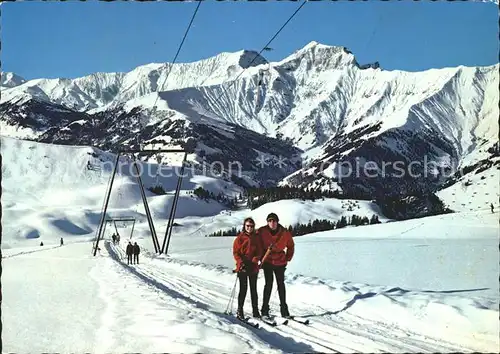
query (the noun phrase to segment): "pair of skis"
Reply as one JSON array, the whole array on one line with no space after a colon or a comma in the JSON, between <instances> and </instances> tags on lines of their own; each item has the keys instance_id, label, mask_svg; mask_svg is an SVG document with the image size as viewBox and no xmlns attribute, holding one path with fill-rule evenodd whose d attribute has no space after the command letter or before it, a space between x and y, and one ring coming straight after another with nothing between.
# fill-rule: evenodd
<instances>
[{"instance_id":1,"label":"pair of skis","mask_svg":"<svg viewBox=\"0 0 500 354\"><path fill-rule=\"evenodd\" d=\"M291 316L287 318L295 322L306 325L309 325L310 323L309 319L298 319L294 317L296 316Z\"/></svg>"},{"instance_id":2,"label":"pair of skis","mask_svg":"<svg viewBox=\"0 0 500 354\"><path fill-rule=\"evenodd\" d=\"M275 327L279 325L287 325L289 321L290 320L302 324L307 325L311 322L307 319L305 320L301 320L294 317L296 316L291 316L284 318L284 321L280 322L276 321L276 319L269 317L262 317L258 319L254 319L257 321L265 322L264 323L273 327ZM239 321L248 325L254 328L258 329L260 328L260 324L259 323L255 323L252 321L250 321L251 317L241 318L235 316Z\"/></svg>"}]
</instances>

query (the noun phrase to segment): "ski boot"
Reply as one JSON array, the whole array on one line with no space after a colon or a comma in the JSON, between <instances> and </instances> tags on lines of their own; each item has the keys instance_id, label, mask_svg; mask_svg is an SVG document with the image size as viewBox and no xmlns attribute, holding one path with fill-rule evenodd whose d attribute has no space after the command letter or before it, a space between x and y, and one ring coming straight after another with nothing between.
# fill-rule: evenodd
<instances>
[{"instance_id":1,"label":"ski boot","mask_svg":"<svg viewBox=\"0 0 500 354\"><path fill-rule=\"evenodd\" d=\"M287 304L282 304L280 307L280 312L282 317L288 319L292 318L292 317L289 312Z\"/></svg>"},{"instance_id":2,"label":"ski boot","mask_svg":"<svg viewBox=\"0 0 500 354\"><path fill-rule=\"evenodd\" d=\"M237 311L236 317L242 320L245 320L244 311L243 313L243 308L238 308Z\"/></svg>"},{"instance_id":3,"label":"ski boot","mask_svg":"<svg viewBox=\"0 0 500 354\"><path fill-rule=\"evenodd\" d=\"M270 319L269 311L269 307L267 306L263 307L261 309L261 318L268 319Z\"/></svg>"},{"instance_id":4,"label":"ski boot","mask_svg":"<svg viewBox=\"0 0 500 354\"><path fill-rule=\"evenodd\" d=\"M258 308L254 308L253 311L253 317L256 318L261 318L261 316L259 312Z\"/></svg>"}]
</instances>

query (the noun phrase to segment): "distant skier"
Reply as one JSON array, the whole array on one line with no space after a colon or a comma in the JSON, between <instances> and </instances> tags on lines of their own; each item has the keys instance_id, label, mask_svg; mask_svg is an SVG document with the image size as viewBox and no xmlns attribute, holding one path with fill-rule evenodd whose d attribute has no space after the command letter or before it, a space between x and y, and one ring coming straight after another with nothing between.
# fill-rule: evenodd
<instances>
[{"instance_id":1,"label":"distant skier","mask_svg":"<svg viewBox=\"0 0 500 354\"><path fill-rule=\"evenodd\" d=\"M43 243L43 240L40 244L40 246L41 246L45 245Z\"/></svg>"},{"instance_id":2,"label":"distant skier","mask_svg":"<svg viewBox=\"0 0 500 354\"><path fill-rule=\"evenodd\" d=\"M490 204L491 212L494 213L494 207L493 203Z\"/></svg>"},{"instance_id":3,"label":"distant skier","mask_svg":"<svg viewBox=\"0 0 500 354\"><path fill-rule=\"evenodd\" d=\"M112 239L113 244L116 244L116 236L113 232Z\"/></svg>"},{"instance_id":4,"label":"distant skier","mask_svg":"<svg viewBox=\"0 0 500 354\"><path fill-rule=\"evenodd\" d=\"M60 246L63 246L64 242L63 243L63 239L61 236L60 241Z\"/></svg>"},{"instance_id":5,"label":"distant skier","mask_svg":"<svg viewBox=\"0 0 500 354\"><path fill-rule=\"evenodd\" d=\"M132 262L133 246L129 240L129 243L126 248L127 262L127 264L131 264Z\"/></svg>"},{"instance_id":6,"label":"distant skier","mask_svg":"<svg viewBox=\"0 0 500 354\"><path fill-rule=\"evenodd\" d=\"M139 260L140 248L137 243L136 241L133 246L133 263L135 264L139 264Z\"/></svg>"}]
</instances>

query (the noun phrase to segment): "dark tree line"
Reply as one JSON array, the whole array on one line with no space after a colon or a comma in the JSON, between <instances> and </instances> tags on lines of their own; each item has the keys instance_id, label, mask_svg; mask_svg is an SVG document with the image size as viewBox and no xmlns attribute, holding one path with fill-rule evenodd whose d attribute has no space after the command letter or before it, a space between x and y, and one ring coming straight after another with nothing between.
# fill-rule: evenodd
<instances>
[{"instance_id":1,"label":"dark tree line","mask_svg":"<svg viewBox=\"0 0 500 354\"><path fill-rule=\"evenodd\" d=\"M331 198L346 199L339 191L328 191L314 190L311 188L306 189L297 187L281 186L283 187L253 188L249 188L245 190L246 196L248 197L247 206L252 210L262 205L267 203L285 199L290 199L315 200L325 198Z\"/></svg>"},{"instance_id":2,"label":"dark tree line","mask_svg":"<svg viewBox=\"0 0 500 354\"><path fill-rule=\"evenodd\" d=\"M324 190L314 190L310 188L287 187L257 188L247 189L245 193L247 197L247 207L252 210L262 205L267 203L284 199L290 199L315 200L325 198L367 200L371 200L381 207L383 215L393 219L401 220L418 217L437 215L452 212L444 204L437 195L430 191L425 191L422 186L414 183L412 189L406 190L407 185L398 186L399 189L395 192L397 184L382 184L380 189L375 193L371 193L356 189L351 184L351 189L342 192L338 191Z\"/></svg>"},{"instance_id":3,"label":"dark tree line","mask_svg":"<svg viewBox=\"0 0 500 354\"><path fill-rule=\"evenodd\" d=\"M453 212L444 203L440 198L433 193L427 193L420 195L411 195L404 197L390 197L386 196L375 201L380 208L382 212L386 217L397 220L402 220L443 214Z\"/></svg>"},{"instance_id":4,"label":"dark tree line","mask_svg":"<svg viewBox=\"0 0 500 354\"><path fill-rule=\"evenodd\" d=\"M347 226L358 226L381 223L378 216L373 214L371 218L364 216L353 215L349 218L343 215L338 221L332 221L325 219L316 219L306 224L297 224L293 226L291 224L287 229L295 236L299 236L311 233L343 228ZM208 237L229 236L235 236L241 231L234 227L232 229L220 230L208 235Z\"/></svg>"},{"instance_id":5,"label":"dark tree line","mask_svg":"<svg viewBox=\"0 0 500 354\"><path fill-rule=\"evenodd\" d=\"M289 232L290 230L294 236L299 236L311 233L343 228L347 226L360 226L381 223L377 215L374 215L370 218L363 216L352 215L350 218L343 216L337 221L332 221L325 219L316 219L312 221L307 224L297 224L293 226L291 224L288 228Z\"/></svg>"},{"instance_id":6,"label":"dark tree line","mask_svg":"<svg viewBox=\"0 0 500 354\"><path fill-rule=\"evenodd\" d=\"M220 192L217 195L201 187L197 187L192 193L201 199L208 201L207 200L211 199L216 201L227 206L231 209L235 209L235 208L237 204L237 197L229 197Z\"/></svg>"},{"instance_id":7,"label":"dark tree line","mask_svg":"<svg viewBox=\"0 0 500 354\"><path fill-rule=\"evenodd\" d=\"M153 193L159 195L163 195L167 193L161 185L155 185L157 186L146 188Z\"/></svg>"},{"instance_id":8,"label":"dark tree line","mask_svg":"<svg viewBox=\"0 0 500 354\"><path fill-rule=\"evenodd\" d=\"M235 227L233 227L233 228L225 230L220 230L206 236L210 237L227 236L234 236L238 234L240 230L239 230Z\"/></svg>"}]
</instances>

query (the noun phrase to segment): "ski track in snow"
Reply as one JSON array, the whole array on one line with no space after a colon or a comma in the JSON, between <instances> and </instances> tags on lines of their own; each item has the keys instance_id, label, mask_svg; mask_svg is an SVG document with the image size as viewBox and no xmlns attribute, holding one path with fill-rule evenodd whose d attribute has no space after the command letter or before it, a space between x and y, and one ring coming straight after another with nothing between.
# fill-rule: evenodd
<instances>
[{"instance_id":1,"label":"ski track in snow","mask_svg":"<svg viewBox=\"0 0 500 354\"><path fill-rule=\"evenodd\" d=\"M171 289L144 274L141 265L128 266L119 253L115 253L108 244L106 247L112 257L102 265L103 269L101 284L107 297L116 303L114 312L115 322L121 328L114 328L115 333L119 333L120 340L116 342L112 349L117 352L136 350L142 352L157 351L218 353L223 352L237 353L242 352L272 352L266 340L261 340L248 329L239 325L237 320L228 315L214 313L207 310L207 306L202 303L182 294L175 289ZM299 347L303 351L311 351L308 346ZM282 339L283 343L291 341L288 339Z\"/></svg>"},{"instance_id":2,"label":"ski track in snow","mask_svg":"<svg viewBox=\"0 0 500 354\"><path fill-rule=\"evenodd\" d=\"M66 247L45 248L44 252L19 254L15 257L2 259L2 344L5 352L17 353L68 352L93 352L95 347L94 333L99 324L99 315L102 310L102 304L94 287L94 280L87 276L95 266L95 261L83 253L88 244L79 243Z\"/></svg>"},{"instance_id":3,"label":"ski track in snow","mask_svg":"<svg viewBox=\"0 0 500 354\"><path fill-rule=\"evenodd\" d=\"M92 269L89 275L97 282L99 290L99 298L105 303L105 307L100 319L101 323L96 335L96 352L109 352L112 348L114 344L114 339L112 327L114 323L114 318L115 308L110 287L106 285L108 280L99 275L100 267L99 262ZM109 266L109 262L104 262L104 267Z\"/></svg>"},{"instance_id":4,"label":"ski track in snow","mask_svg":"<svg viewBox=\"0 0 500 354\"><path fill-rule=\"evenodd\" d=\"M340 311L330 311L310 303L313 298L305 296L301 305L293 304L293 312L299 317L311 317L312 323L307 326L290 320L288 325L270 326L258 321L261 325L261 329L251 331L262 335L261 339L280 350L290 352L343 352L347 351L366 352L470 352L474 350L444 341L440 338L432 338L427 335L394 325ZM231 317L222 314L229 301L229 296L234 282L228 284L223 277L221 282L188 273L184 273L173 260L157 260L141 255L142 265L126 265L123 261L123 249L107 243L107 249L114 260L119 262L123 267L120 272L134 275L145 284L174 299L168 302L206 319L205 324L215 326L232 334L241 335L230 330L228 325L223 325L222 318L231 321ZM271 301L271 312L277 313L277 300L276 287L274 286ZM250 302L248 293L246 310ZM251 348L253 352L259 348ZM321 315L311 315L316 313Z\"/></svg>"}]
</instances>

